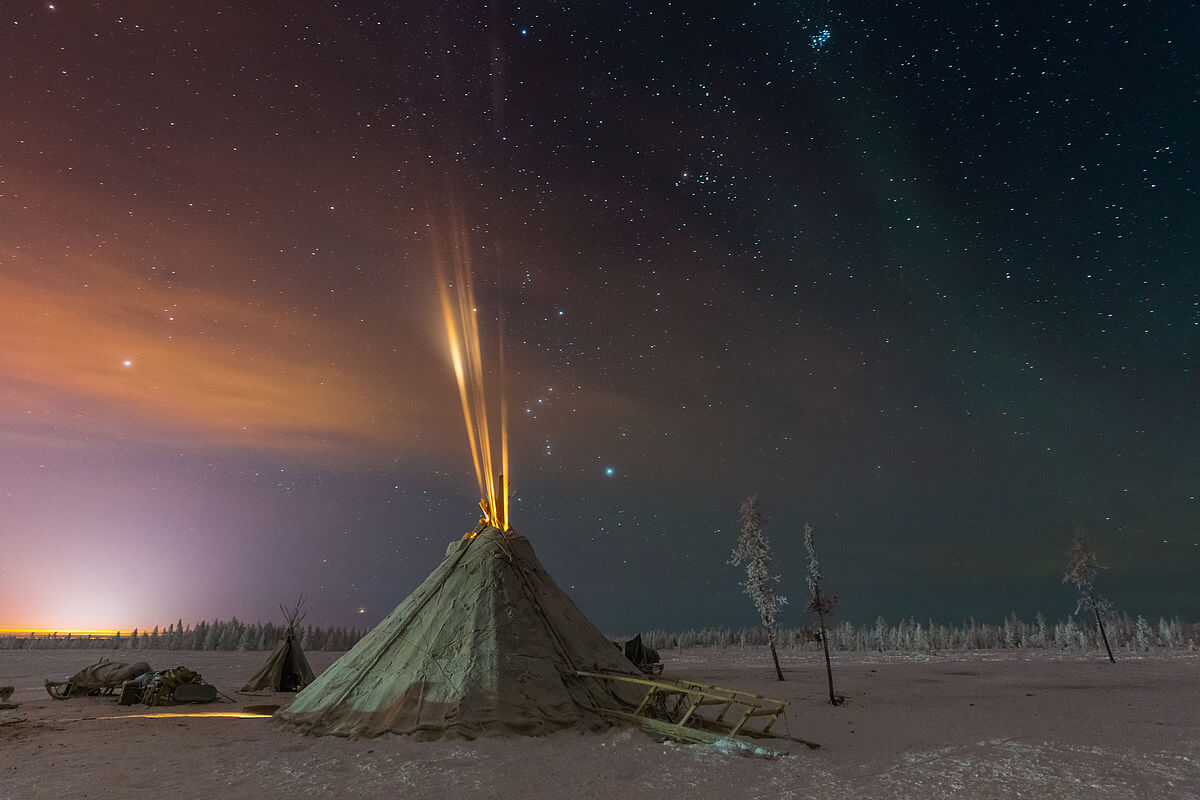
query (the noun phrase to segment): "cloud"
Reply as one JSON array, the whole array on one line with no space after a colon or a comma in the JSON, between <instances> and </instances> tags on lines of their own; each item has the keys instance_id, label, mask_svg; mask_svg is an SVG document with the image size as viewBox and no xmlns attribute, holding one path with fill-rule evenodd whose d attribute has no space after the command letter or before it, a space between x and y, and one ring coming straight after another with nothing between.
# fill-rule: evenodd
<instances>
[{"instance_id":1,"label":"cloud","mask_svg":"<svg viewBox=\"0 0 1200 800\"><path fill-rule=\"evenodd\" d=\"M0 379L14 403L9 410L32 420L56 416L65 423L102 419L105 425L167 429L180 438L291 451L340 447L349 440L404 441L429 421L403 418L404 398L351 355L333 350L328 325L256 298L195 287L179 287L152 277L142 279L107 258L91 258L85 268L33 269L16 254L4 261L13 266L0 277L0 305L7 323L0 330Z\"/></svg>"}]
</instances>

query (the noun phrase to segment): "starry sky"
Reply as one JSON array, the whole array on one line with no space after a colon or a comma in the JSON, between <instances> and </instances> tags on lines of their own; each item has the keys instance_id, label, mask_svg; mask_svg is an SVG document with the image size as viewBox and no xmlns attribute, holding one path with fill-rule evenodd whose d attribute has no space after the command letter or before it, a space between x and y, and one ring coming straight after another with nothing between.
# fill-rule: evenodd
<instances>
[{"instance_id":1,"label":"starry sky","mask_svg":"<svg viewBox=\"0 0 1200 800\"><path fill-rule=\"evenodd\" d=\"M14 0L0 16L0 627L127 627L219 617L266 621L304 591L312 624L371 626L403 599L478 519L476 485L438 304L437 252L449 229L467 241L494 403L502 391L510 409L515 526L589 616L609 633L757 623L730 564L740 500L755 493L767 517L788 627L804 624L803 522L810 521L840 619L996 620L1012 611L1063 619L1075 602L1061 578L1074 529L1087 527L1106 570L1096 584L1124 613L1200 618L1200 258L1200 14L1195 3L618 2L30 2Z\"/></svg>"}]
</instances>

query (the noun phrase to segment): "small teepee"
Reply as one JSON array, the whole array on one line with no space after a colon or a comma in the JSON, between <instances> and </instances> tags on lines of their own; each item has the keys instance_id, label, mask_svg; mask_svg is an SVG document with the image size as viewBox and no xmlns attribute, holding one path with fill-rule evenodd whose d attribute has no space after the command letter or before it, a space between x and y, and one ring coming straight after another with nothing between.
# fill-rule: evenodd
<instances>
[{"instance_id":1,"label":"small teepee","mask_svg":"<svg viewBox=\"0 0 1200 800\"><path fill-rule=\"evenodd\" d=\"M314 681L314 675L299 642L295 629L305 615L300 612L305 598L301 595L296 605L290 609L280 604L287 626L285 635L277 644L262 667L254 674L242 688L240 692L275 691L294 692L299 691Z\"/></svg>"},{"instance_id":2,"label":"small teepee","mask_svg":"<svg viewBox=\"0 0 1200 800\"><path fill-rule=\"evenodd\" d=\"M451 544L441 565L380 624L301 692L289 707L275 714L282 724L316 735L373 736L388 732L434 738L446 735L465 737L518 734L535 735L575 726L604 727L603 711L631 711L642 695L631 685L577 675L581 671L641 676L638 670L585 617L539 563L527 538L483 524L475 533Z\"/></svg>"}]
</instances>

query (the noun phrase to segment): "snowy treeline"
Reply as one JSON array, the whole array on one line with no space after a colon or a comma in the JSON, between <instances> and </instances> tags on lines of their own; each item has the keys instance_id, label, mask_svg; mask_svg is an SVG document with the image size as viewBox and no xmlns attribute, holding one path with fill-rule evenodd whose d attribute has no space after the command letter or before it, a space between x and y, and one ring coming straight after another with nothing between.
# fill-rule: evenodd
<instances>
[{"instance_id":1,"label":"snowy treeline","mask_svg":"<svg viewBox=\"0 0 1200 800\"><path fill-rule=\"evenodd\" d=\"M0 650L23 649L97 649L210 650L240 651L272 649L284 635L286 627L270 623L244 624L235 618L226 621L200 622L194 626L186 625L181 620L162 629L157 625L150 632L134 630L127 634L101 635L46 634L12 635L0 636ZM356 629L314 627L310 625L297 628L303 650L346 651L364 635Z\"/></svg>"},{"instance_id":2,"label":"snowy treeline","mask_svg":"<svg viewBox=\"0 0 1200 800\"><path fill-rule=\"evenodd\" d=\"M973 619L956 626L932 622L922 623L910 618L893 624L880 617L871 625L859 627L847 622L828 628L829 645L832 649L846 651L863 650L917 652L1019 648L1057 649L1062 650L1095 649L1101 646L1098 629L1069 615L1065 621L1050 624L1040 612L1033 623L1022 621L1014 614L1000 624L978 623ZM1151 623L1140 615L1134 619L1127 615L1111 620L1106 627L1113 646L1132 651L1166 648L1200 648L1200 623L1186 623L1177 618ZM714 646L767 645L767 635L761 626L741 628L709 628L676 632L654 629L643 633L644 643L656 649ZM780 647L795 650L820 650L821 643L805 629L778 629L776 641Z\"/></svg>"}]
</instances>

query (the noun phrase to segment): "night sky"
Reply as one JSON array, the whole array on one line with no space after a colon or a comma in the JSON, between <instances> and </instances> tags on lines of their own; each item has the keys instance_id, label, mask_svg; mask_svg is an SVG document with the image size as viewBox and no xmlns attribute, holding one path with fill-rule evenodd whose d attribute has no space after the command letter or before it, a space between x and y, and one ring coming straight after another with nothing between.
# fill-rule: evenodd
<instances>
[{"instance_id":1,"label":"night sky","mask_svg":"<svg viewBox=\"0 0 1200 800\"><path fill-rule=\"evenodd\" d=\"M1200 12L1195 3L747 3L97 2L12 2L0 14L0 627L132 627L216 617L278 622L278 603L309 595L309 623L367 626L406 597L478 518L476 485L438 304L437 243L459 214L468 242L496 400L501 327L512 445L513 521L557 580L605 632L757 623L730 557L741 499L758 494L789 605L779 622L804 624L803 522L813 524L829 590L840 595L839 619L997 620L1011 611L1063 619L1075 602L1061 578L1074 529L1087 527L1106 570L1096 584L1125 613L1200 619Z\"/></svg>"}]
</instances>

